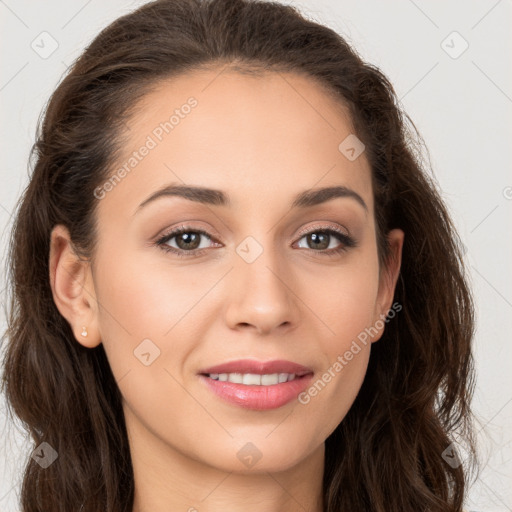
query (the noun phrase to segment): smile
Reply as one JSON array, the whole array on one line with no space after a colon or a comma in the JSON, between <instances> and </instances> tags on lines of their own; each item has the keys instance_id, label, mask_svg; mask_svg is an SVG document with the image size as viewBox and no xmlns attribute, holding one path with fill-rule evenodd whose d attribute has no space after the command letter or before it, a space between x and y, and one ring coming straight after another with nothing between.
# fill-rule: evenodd
<instances>
[{"instance_id":1,"label":"smile","mask_svg":"<svg viewBox=\"0 0 512 512\"><path fill-rule=\"evenodd\" d=\"M276 373L259 375L261 374L241 373L212 373L207 375L212 379L224 382L229 382L246 385L264 385L262 386L274 385L294 380L297 376L292 373Z\"/></svg>"}]
</instances>

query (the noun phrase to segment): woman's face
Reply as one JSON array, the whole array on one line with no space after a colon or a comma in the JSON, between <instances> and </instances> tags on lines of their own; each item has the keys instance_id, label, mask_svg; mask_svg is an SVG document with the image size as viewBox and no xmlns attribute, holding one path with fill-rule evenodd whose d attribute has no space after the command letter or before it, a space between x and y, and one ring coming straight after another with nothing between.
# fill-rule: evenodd
<instances>
[{"instance_id":1,"label":"woman's face","mask_svg":"<svg viewBox=\"0 0 512 512\"><path fill-rule=\"evenodd\" d=\"M84 345L102 342L123 397L127 427L134 452L183 457L228 471L275 470L288 468L323 449L323 443L348 412L364 379L372 342L381 337L384 313L390 308L398 267L379 273L370 168L344 109L311 80L294 74L274 73L255 77L219 70L195 72L161 84L144 98L129 124L124 151L112 173L117 177L97 188L99 240L89 284L97 304L88 339L78 337ZM248 384L259 377L230 375L225 383L200 374L211 367L244 359L262 363L277 360L303 365L310 374L285 383L268 376L259 388ZM291 374L294 369L279 364L271 368L231 368L231 374ZM396 254L400 256L402 233L394 230L389 237ZM195 187L212 191L189 191L186 198L170 187ZM185 225L185 234L163 237ZM329 187L340 187L322 195L314 192ZM147 199L167 186L169 193ZM77 320L77 330L87 323Z\"/></svg>"}]
</instances>

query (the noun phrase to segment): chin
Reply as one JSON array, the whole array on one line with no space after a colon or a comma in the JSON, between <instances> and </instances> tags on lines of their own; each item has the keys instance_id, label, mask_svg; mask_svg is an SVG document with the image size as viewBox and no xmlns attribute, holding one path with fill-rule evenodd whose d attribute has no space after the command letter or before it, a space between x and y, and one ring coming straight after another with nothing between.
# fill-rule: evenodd
<instances>
[{"instance_id":1,"label":"chin","mask_svg":"<svg viewBox=\"0 0 512 512\"><path fill-rule=\"evenodd\" d=\"M208 460L204 459L205 450L202 459L208 464L223 471L241 474L249 474L286 471L309 457L314 449L309 446L298 446L297 439L284 439L278 436L268 435L269 430L265 429L265 433L258 437L244 437L244 440L234 439L226 446L220 447L212 453L210 446Z\"/></svg>"}]
</instances>

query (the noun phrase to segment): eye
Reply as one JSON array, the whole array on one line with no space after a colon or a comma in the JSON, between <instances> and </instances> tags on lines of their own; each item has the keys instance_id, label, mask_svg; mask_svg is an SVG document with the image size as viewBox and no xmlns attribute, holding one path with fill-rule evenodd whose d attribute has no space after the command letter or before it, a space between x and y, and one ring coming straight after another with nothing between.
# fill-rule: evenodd
<instances>
[{"instance_id":1,"label":"eye","mask_svg":"<svg viewBox=\"0 0 512 512\"><path fill-rule=\"evenodd\" d=\"M204 237L211 240L213 238L205 231L200 229L183 226L180 227L165 235L158 240L157 240L156 244L166 251L171 252L180 257L184 257L197 256L203 253L205 246L201 247L201 238ZM176 238L177 247L171 246L167 243Z\"/></svg>"},{"instance_id":2,"label":"eye","mask_svg":"<svg viewBox=\"0 0 512 512\"><path fill-rule=\"evenodd\" d=\"M335 256L344 251L356 246L355 240L347 234L335 226L316 228L303 234L299 241L306 239L307 248L312 250L323 256ZM332 247L333 238L339 241L338 247Z\"/></svg>"},{"instance_id":3,"label":"eye","mask_svg":"<svg viewBox=\"0 0 512 512\"><path fill-rule=\"evenodd\" d=\"M155 243L165 251L175 254L179 257L195 257L203 255L211 244L202 244L202 238L212 241L213 237L207 232L201 229L190 227L183 225L158 239ZM317 228L301 234L299 241L306 239L307 247L301 247L309 250L322 256L335 256L348 249L356 246L356 241L351 237L340 229L335 226ZM338 247L331 247L334 238L339 241ZM173 246L168 244L174 239L176 239Z\"/></svg>"}]
</instances>

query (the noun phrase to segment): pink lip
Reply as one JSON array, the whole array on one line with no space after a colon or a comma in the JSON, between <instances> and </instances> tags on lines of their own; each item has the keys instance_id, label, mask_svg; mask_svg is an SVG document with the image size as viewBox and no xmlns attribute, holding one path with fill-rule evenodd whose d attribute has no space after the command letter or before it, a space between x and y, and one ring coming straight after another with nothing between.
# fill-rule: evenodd
<instances>
[{"instance_id":1,"label":"pink lip","mask_svg":"<svg viewBox=\"0 0 512 512\"><path fill-rule=\"evenodd\" d=\"M290 381L273 385L246 385L234 383L227 381L218 381L204 375L199 376L202 381L216 394L225 400L231 403L248 409L259 410L263 410L274 409L283 406L293 400L303 391L308 387L314 374L308 374Z\"/></svg>"},{"instance_id":2,"label":"pink lip","mask_svg":"<svg viewBox=\"0 0 512 512\"><path fill-rule=\"evenodd\" d=\"M301 376L309 373L313 373L312 369L299 364L284 360L275 360L263 362L247 359L243 359L220 364L212 367L207 368L198 372L200 374L223 373L250 373L255 374L292 373Z\"/></svg>"},{"instance_id":3,"label":"pink lip","mask_svg":"<svg viewBox=\"0 0 512 512\"><path fill-rule=\"evenodd\" d=\"M201 371L199 377L211 391L228 402L241 407L254 410L267 410L281 407L293 400L310 385L314 372L309 368L292 362L281 360L262 362L251 360L238 360L208 368ZM212 379L206 375L212 373L251 373L256 374L293 373L297 376L294 380L272 385L246 385Z\"/></svg>"}]
</instances>

